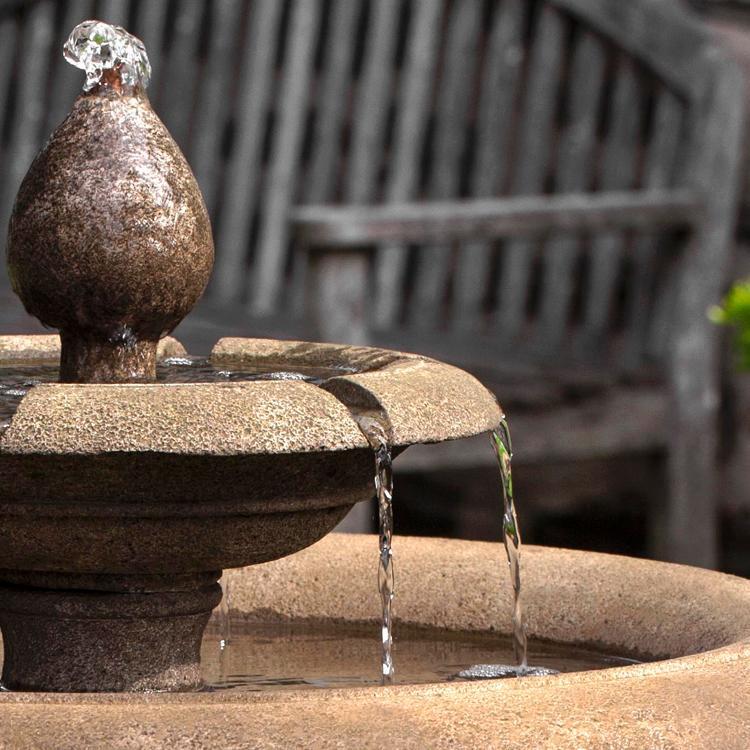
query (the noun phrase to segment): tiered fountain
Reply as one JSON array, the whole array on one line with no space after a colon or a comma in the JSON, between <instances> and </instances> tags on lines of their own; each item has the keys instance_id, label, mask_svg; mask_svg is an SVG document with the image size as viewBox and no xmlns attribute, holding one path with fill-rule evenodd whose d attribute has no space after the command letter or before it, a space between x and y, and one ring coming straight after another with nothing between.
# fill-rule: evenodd
<instances>
[{"instance_id":1,"label":"tiered fountain","mask_svg":"<svg viewBox=\"0 0 750 750\"><path fill-rule=\"evenodd\" d=\"M715 573L609 556L530 548L524 555L528 635L568 646L593 644L612 653L662 661L594 672L513 680L291 692L184 692L201 686L200 645L204 628L221 595L217 581L223 569L251 566L231 573L234 616L252 623L376 623L381 611L373 580L377 546L372 538L331 536L294 556L330 532L354 504L372 498L373 451L360 427L363 415L375 417L395 453L415 443L455 439L493 430L503 417L493 396L467 372L418 356L361 347L245 339L221 339L207 362L195 363L168 334L196 302L208 280L213 257L210 226L198 187L181 153L149 105L145 90L150 68L142 45L119 28L88 21L73 32L65 56L88 73L85 90L32 165L20 189L10 228L8 258L12 284L29 311L60 332L59 337L0 337L0 375L4 370L6 423L0 442L0 618L4 647L0 720L0 744L69 747L124 744L237 746L282 743L288 746L402 745L648 747L746 746L750 739L750 583ZM511 597L496 545L440 540L399 539L398 622L427 635L487 637L510 622ZM183 691L178 695L57 695L50 692ZM43 381L59 371L59 380L17 389L17 373Z\"/></svg>"}]
</instances>

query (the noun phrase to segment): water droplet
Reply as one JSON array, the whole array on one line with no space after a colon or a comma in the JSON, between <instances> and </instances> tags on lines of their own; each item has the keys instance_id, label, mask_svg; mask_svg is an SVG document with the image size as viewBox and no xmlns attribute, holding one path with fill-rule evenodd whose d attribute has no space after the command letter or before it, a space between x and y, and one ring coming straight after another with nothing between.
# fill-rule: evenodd
<instances>
[{"instance_id":1,"label":"water droplet","mask_svg":"<svg viewBox=\"0 0 750 750\"><path fill-rule=\"evenodd\" d=\"M105 70L116 69L124 86L147 88L151 74L151 68L143 42L129 33L124 28L94 20L88 20L83 22L74 28L63 48L63 54L66 60L86 73L86 80L83 87L84 91L89 91L101 82Z\"/></svg>"}]
</instances>

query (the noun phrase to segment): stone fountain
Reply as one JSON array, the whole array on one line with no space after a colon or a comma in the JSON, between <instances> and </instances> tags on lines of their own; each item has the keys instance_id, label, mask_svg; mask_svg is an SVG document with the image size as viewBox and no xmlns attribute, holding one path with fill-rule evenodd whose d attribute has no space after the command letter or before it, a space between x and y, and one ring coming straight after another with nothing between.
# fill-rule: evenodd
<instances>
[{"instance_id":1,"label":"stone fountain","mask_svg":"<svg viewBox=\"0 0 750 750\"><path fill-rule=\"evenodd\" d=\"M716 573L610 556L531 548L524 551L528 634L543 641L593 645L656 662L579 674L472 683L259 694L185 692L200 686L199 649L203 630L221 595L217 580L230 567L235 613L247 621L376 622L379 615L373 580L374 539L327 535L356 503L372 498L372 451L353 415L378 413L395 453L415 443L456 439L492 430L503 416L492 394L462 370L423 357L363 347L247 339L223 339L213 348L208 369L318 376L179 383L155 382L158 361L186 355L179 343L166 337L193 305L208 281L213 255L210 227L199 190L178 148L150 107L144 91L150 67L141 44L122 30L89 21L77 28L66 46L67 58L87 71L86 90L34 162L19 192L10 228L8 259L12 283L27 308L61 336L0 337L0 367L59 366L59 382L36 385L20 399L0 438L0 622L4 648L2 684L14 692L0 694L0 745L45 747L285 744L290 746L657 747L745 747L750 741L750 583ZM497 545L400 538L399 623L443 633L489 633L510 621L511 599ZM62 692L154 691L163 695L58 695Z\"/></svg>"},{"instance_id":2,"label":"stone fountain","mask_svg":"<svg viewBox=\"0 0 750 750\"><path fill-rule=\"evenodd\" d=\"M470 435L493 428L501 417L496 401L474 378L455 368L415 356L370 349L269 341L221 340L212 352L213 367L329 370L322 386L294 379L255 382L155 383L158 342L187 314L207 284L214 256L210 226L199 188L181 152L151 108L145 90L150 68L142 44L122 29L88 21L77 28L66 45L66 57L88 72L86 89L34 161L18 193L9 230L8 265L13 287L29 312L60 332L60 383L36 386L21 402L0 443L0 469L6 489L0 517L0 622L6 647L2 683L13 690L181 690L200 685L199 648L204 626L220 598L221 569L261 563L304 549L333 529L355 503L372 498L372 454L350 412L350 408L388 410L393 447ZM58 357L38 342L9 339L4 360Z\"/></svg>"}]
</instances>

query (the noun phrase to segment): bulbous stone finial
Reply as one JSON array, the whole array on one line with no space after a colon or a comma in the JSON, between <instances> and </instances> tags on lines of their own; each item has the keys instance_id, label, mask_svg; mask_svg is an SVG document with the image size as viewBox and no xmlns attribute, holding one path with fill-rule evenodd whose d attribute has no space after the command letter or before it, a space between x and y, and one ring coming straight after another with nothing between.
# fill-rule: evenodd
<instances>
[{"instance_id":1,"label":"bulbous stone finial","mask_svg":"<svg viewBox=\"0 0 750 750\"><path fill-rule=\"evenodd\" d=\"M7 256L12 286L29 312L62 334L61 380L65 382L99 382L155 379L156 343L179 323L203 293L213 265L213 243L208 215L198 186L183 154L149 104L144 90L151 70L142 43L120 28L89 20L75 28L64 48L66 58L87 72L85 92L77 98L71 111L33 162L19 190L10 223Z\"/></svg>"}]
</instances>

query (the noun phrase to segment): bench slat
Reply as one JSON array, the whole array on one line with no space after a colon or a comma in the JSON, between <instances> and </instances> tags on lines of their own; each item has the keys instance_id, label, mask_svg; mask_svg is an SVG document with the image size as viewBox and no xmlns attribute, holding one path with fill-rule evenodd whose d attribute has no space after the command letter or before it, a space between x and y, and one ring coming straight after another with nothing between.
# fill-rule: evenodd
<instances>
[{"instance_id":1,"label":"bench slat","mask_svg":"<svg viewBox=\"0 0 750 750\"><path fill-rule=\"evenodd\" d=\"M135 33L143 42L152 65L151 82L149 88L149 96L154 104L158 106L160 84L162 77L162 71L159 62L162 58L167 9L168 3L151 1L145 2L140 2L137 7L137 12L135 22Z\"/></svg>"},{"instance_id":2,"label":"bench slat","mask_svg":"<svg viewBox=\"0 0 750 750\"><path fill-rule=\"evenodd\" d=\"M175 141L187 153L196 82L198 75L198 44L202 26L204 4L195 0L181 0L176 9L173 34L167 58L160 63L164 68L168 82L161 94L159 108L165 123Z\"/></svg>"},{"instance_id":3,"label":"bench slat","mask_svg":"<svg viewBox=\"0 0 750 750\"><path fill-rule=\"evenodd\" d=\"M624 59L617 72L610 115L610 128L604 148L601 186L602 190L627 190L633 188L636 177L637 153L637 142L640 124L639 85L632 63ZM620 233L607 232L595 237L592 242L589 277L584 300L583 320L580 343L585 350L600 350L608 333L616 282L621 271L620 259L625 248L625 237Z\"/></svg>"},{"instance_id":4,"label":"bench slat","mask_svg":"<svg viewBox=\"0 0 750 750\"><path fill-rule=\"evenodd\" d=\"M0 226L6 231L16 193L42 141L42 130L45 120L45 99L43 95L51 61L55 9L53 3L44 1L32 5L24 16L19 36L17 88L9 138L3 164L4 173L0 195ZM55 64L65 64L57 59L59 52L55 49ZM0 284L8 284L4 278Z\"/></svg>"},{"instance_id":5,"label":"bench slat","mask_svg":"<svg viewBox=\"0 0 750 750\"><path fill-rule=\"evenodd\" d=\"M574 54L570 76L571 85L569 122L560 142L556 181L556 190L561 193L580 192L590 189L595 157L597 116L603 91L605 64L605 53L600 40L590 34L584 34L579 40ZM542 302L538 326L538 339L540 348L548 352L555 351L562 345L568 322L571 302L577 280L572 276L580 246L579 238L569 234L550 238L545 249L545 264L542 285Z\"/></svg>"},{"instance_id":6,"label":"bench slat","mask_svg":"<svg viewBox=\"0 0 750 750\"><path fill-rule=\"evenodd\" d=\"M352 84L351 75L357 37L357 26L362 9L362 0L340 0L331 6L331 17L323 33L334 42L326 45L321 69L316 88L314 125L311 140L310 154L303 185L303 202L311 204L331 202L335 199L337 174L341 163L341 147L346 124L346 118ZM291 278L284 305L291 309L297 317L304 313L304 294L308 281L308 255L294 252Z\"/></svg>"},{"instance_id":7,"label":"bench slat","mask_svg":"<svg viewBox=\"0 0 750 750\"><path fill-rule=\"evenodd\" d=\"M523 105L512 192L517 195L542 193L553 139L553 124L564 56L564 27L562 18L555 8L544 4L532 44L530 67L526 88L527 94ZM505 249L497 296L498 302L495 322L499 335L509 340L519 332L524 319L533 255L527 239L510 241Z\"/></svg>"},{"instance_id":8,"label":"bench slat","mask_svg":"<svg viewBox=\"0 0 750 750\"><path fill-rule=\"evenodd\" d=\"M127 28L129 24L129 18L130 4L129 0L99 0L96 18L107 23L121 26ZM78 23L87 19L79 18Z\"/></svg>"},{"instance_id":9,"label":"bench slat","mask_svg":"<svg viewBox=\"0 0 750 750\"><path fill-rule=\"evenodd\" d=\"M393 59L397 36L399 3L395 0L381 0L371 6L364 53L363 68L357 88L352 118L352 141L345 178L344 200L355 204L373 202L376 198L377 171L380 166L385 135L386 121L393 71Z\"/></svg>"},{"instance_id":10,"label":"bench slat","mask_svg":"<svg viewBox=\"0 0 750 750\"><path fill-rule=\"evenodd\" d=\"M461 174L461 163L466 136L468 112L476 63L481 7L475 0L462 0L453 6L442 63L442 72L435 114L434 135L431 151L432 169L426 195L431 199L446 199L458 197ZM430 248L420 248L418 269L414 282L411 317L416 325L434 326L443 306L443 297L451 269L451 244L440 243Z\"/></svg>"},{"instance_id":11,"label":"bench slat","mask_svg":"<svg viewBox=\"0 0 750 750\"><path fill-rule=\"evenodd\" d=\"M250 232L258 191L262 147L269 105L274 88L273 69L283 5L277 0L255 0L251 12L249 32L244 44L237 97L234 103L235 127L234 144L228 166L223 194L222 211L217 234L217 254L211 289L211 293L226 303L238 302L246 283L246 257Z\"/></svg>"},{"instance_id":12,"label":"bench slat","mask_svg":"<svg viewBox=\"0 0 750 750\"><path fill-rule=\"evenodd\" d=\"M300 151L308 107L308 96L322 7L321 3L312 3L307 0L296 0L293 6L283 74L278 93L279 104L277 125L269 171L264 188L266 196L257 249L249 308L254 315L272 314L281 291L289 237L288 213L293 200L293 194L300 162Z\"/></svg>"},{"instance_id":13,"label":"bench slat","mask_svg":"<svg viewBox=\"0 0 750 750\"><path fill-rule=\"evenodd\" d=\"M466 201L438 201L372 206L302 206L293 210L290 214L298 235L309 245L323 247L359 247L387 241L398 243L438 242L442 239L454 241L476 237L487 239L515 236L538 236L551 231L594 232L614 228L689 227L701 219L701 203L693 193L686 189L587 193L556 195L524 196L500 199L481 199Z\"/></svg>"},{"instance_id":14,"label":"bench slat","mask_svg":"<svg viewBox=\"0 0 750 750\"><path fill-rule=\"evenodd\" d=\"M240 21L241 0L223 0L218 3L211 3L212 23L204 72L199 86L190 153L190 162L200 186L210 214L215 217L222 170L222 141L230 109L230 99L236 66L232 61L239 57L238 50L239 35L236 31Z\"/></svg>"},{"instance_id":15,"label":"bench slat","mask_svg":"<svg viewBox=\"0 0 750 750\"><path fill-rule=\"evenodd\" d=\"M439 27L444 5L443 0L415 0L412 10L413 14L408 32L407 55L401 75L403 80L400 86L396 108L397 120L385 198L387 202L398 202L414 198L418 185L419 166L426 132L439 38ZM398 315L402 297L401 284L407 261L404 248L398 245L387 245L379 248L375 262L375 289L374 322L376 326L386 326L394 323Z\"/></svg>"},{"instance_id":16,"label":"bench slat","mask_svg":"<svg viewBox=\"0 0 750 750\"><path fill-rule=\"evenodd\" d=\"M623 349L623 367L627 370L636 367L644 355L649 329L655 326L668 328L668 306L655 304L653 297L655 275L659 244L663 238L654 233L643 233L636 236L632 255L634 262L634 272L631 285L629 305L627 312L626 339ZM648 189L664 189L670 187L674 182L679 151L680 135L684 122L684 107L672 92L663 90L656 103L653 132L648 148L644 170L644 187Z\"/></svg>"},{"instance_id":17,"label":"bench slat","mask_svg":"<svg viewBox=\"0 0 750 750\"><path fill-rule=\"evenodd\" d=\"M341 142L347 107L352 64L355 51L356 27L362 8L362 0L340 0L332 6L332 16L327 33L331 42L326 48L316 107L316 116L310 164L307 171L304 199L306 203L318 203L331 201L334 193L336 170L339 164Z\"/></svg>"},{"instance_id":18,"label":"bench slat","mask_svg":"<svg viewBox=\"0 0 750 750\"><path fill-rule=\"evenodd\" d=\"M67 4L61 28L56 28L53 41L52 80L49 107L44 130L46 134L51 133L62 121L67 115L71 108L73 101L82 90L84 75L82 71L67 64L63 61L61 51L58 59L54 60L55 50L61 50L63 45L73 28L82 21L93 17L93 0L72 0ZM1 49L5 49L5 42L1 42Z\"/></svg>"},{"instance_id":19,"label":"bench slat","mask_svg":"<svg viewBox=\"0 0 750 750\"><path fill-rule=\"evenodd\" d=\"M470 194L474 197L484 198L498 195L506 181L510 160L510 139L514 119L513 114L520 84L524 58L523 29L528 5L522 0L504 0L494 19L485 60L477 121L477 144L471 180ZM454 287L454 325L458 328L470 328L476 326L481 312L483 292L488 286L491 245L486 242L470 241L463 247L456 264Z\"/></svg>"}]
</instances>

